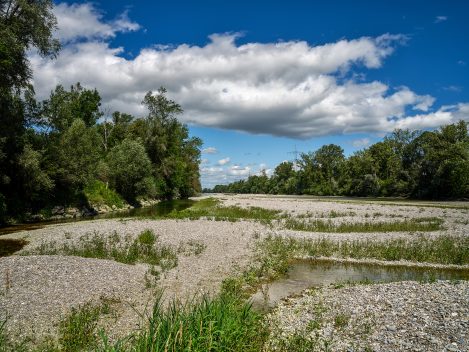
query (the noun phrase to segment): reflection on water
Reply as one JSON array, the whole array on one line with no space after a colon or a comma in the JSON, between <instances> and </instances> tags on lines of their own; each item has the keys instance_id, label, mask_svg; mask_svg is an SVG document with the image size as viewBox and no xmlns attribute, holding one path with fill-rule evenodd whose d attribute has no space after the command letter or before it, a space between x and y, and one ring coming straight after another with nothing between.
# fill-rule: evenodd
<instances>
[{"instance_id":1,"label":"reflection on water","mask_svg":"<svg viewBox=\"0 0 469 352\"><path fill-rule=\"evenodd\" d=\"M59 220L22 224L0 228L0 235L3 235L16 232L33 230L42 228L46 225L59 223L63 223L101 219L125 218L142 217L148 217L161 216L163 217L174 210L179 211L183 210L193 205L196 202L192 200L174 200L170 201L162 201L152 206L146 207L136 208L91 216L79 218Z\"/></svg>"},{"instance_id":2,"label":"reflection on water","mask_svg":"<svg viewBox=\"0 0 469 352\"><path fill-rule=\"evenodd\" d=\"M325 260L310 260L306 261L299 261L292 263L285 277L264 286L255 294L252 297L253 306L258 309L263 310L268 310L272 308L282 299L292 295L301 293L306 288L323 286L324 285L366 281L367 282L387 282L411 280L418 281L439 280L469 280L469 269L462 270L456 269L436 269L402 266L382 266L367 264L341 263Z\"/></svg>"}]
</instances>

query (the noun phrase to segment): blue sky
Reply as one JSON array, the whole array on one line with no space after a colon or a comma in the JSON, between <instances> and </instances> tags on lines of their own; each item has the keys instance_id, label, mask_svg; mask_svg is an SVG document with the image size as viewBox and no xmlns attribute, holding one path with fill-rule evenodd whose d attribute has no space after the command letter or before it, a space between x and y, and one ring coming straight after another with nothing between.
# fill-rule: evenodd
<instances>
[{"instance_id":1,"label":"blue sky","mask_svg":"<svg viewBox=\"0 0 469 352\"><path fill-rule=\"evenodd\" d=\"M229 182L266 169L270 172L281 161L294 159L294 150L301 152L312 151L324 144L333 143L340 144L348 155L380 139L395 128L428 129L462 119L469 120L469 43L467 39L469 2L462 1L217 1L119 1L57 2L55 10L59 25L57 36L63 41L63 50L56 61L45 60L32 53L30 58L34 69L34 83L39 98L45 98L57 83L69 85L79 81L85 86L98 88L103 98L103 108L109 111L118 110L144 116L140 102L145 92L163 85L168 88L169 96L179 102L186 111L180 120L189 124L191 133L204 139L203 162L201 168L203 186Z\"/></svg>"}]
</instances>

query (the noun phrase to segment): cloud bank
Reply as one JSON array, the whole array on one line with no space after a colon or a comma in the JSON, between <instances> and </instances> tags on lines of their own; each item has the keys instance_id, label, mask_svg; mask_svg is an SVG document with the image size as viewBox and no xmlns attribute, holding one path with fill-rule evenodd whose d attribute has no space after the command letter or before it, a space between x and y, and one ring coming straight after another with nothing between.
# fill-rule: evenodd
<instances>
[{"instance_id":1,"label":"cloud bank","mask_svg":"<svg viewBox=\"0 0 469 352\"><path fill-rule=\"evenodd\" d=\"M396 48L406 40L405 36L386 34L375 38L365 37L313 46L304 41L238 44L239 33L212 34L206 44L201 46L184 44L173 47L155 45L142 49L138 55L130 59L123 57L124 48L111 46L108 40L120 32L139 30L140 26L128 19L126 12L112 22L105 22L101 14L89 2L77 5L58 4L55 9L59 26L58 36L66 43L57 60L51 61L32 54L30 58L34 72L34 85L39 98L46 98L57 84L62 83L66 87L79 81L85 86L97 88L102 95L104 107L141 116L145 113L140 103L146 92L164 85L168 90L168 95L182 105L185 111L181 118L183 122L196 125L303 139L324 135L354 133L382 133L391 131L395 128L429 128L453 122L460 118L467 118L469 103L433 108L434 97L418 94L407 87L394 88L378 81L354 80L356 69L365 70L379 69Z\"/></svg>"}]
</instances>

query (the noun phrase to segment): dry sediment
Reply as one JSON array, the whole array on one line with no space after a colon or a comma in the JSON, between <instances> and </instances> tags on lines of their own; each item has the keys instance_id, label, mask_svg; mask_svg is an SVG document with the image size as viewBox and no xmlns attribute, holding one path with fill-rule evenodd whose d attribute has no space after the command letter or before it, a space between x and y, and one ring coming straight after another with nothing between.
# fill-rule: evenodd
<instances>
[{"instance_id":1,"label":"dry sediment","mask_svg":"<svg viewBox=\"0 0 469 352\"><path fill-rule=\"evenodd\" d=\"M469 351L469 282L456 282L440 281L433 283L403 282L383 284L355 286L336 289L331 287L306 291L299 297L288 299L280 304L267 318L273 328L270 348L275 351L293 336L301 336L315 345L314 351L322 351L327 344L330 351L374 351L378 352L421 351L458 351L465 352Z\"/></svg>"},{"instance_id":2,"label":"dry sediment","mask_svg":"<svg viewBox=\"0 0 469 352\"><path fill-rule=\"evenodd\" d=\"M97 302L102 297L113 298L116 303L116 319L108 324L112 336L124 336L137 326L142 319L135 313L151 306L152 290L145 287L145 274L149 267L143 264L129 265L104 260L57 256L35 256L21 257L0 258L0 299L0 318L8 314L7 330L13 332L22 331L23 335L54 333L58 323L72 308L90 301ZM399 237L414 238L414 233L352 233L348 234L312 233L271 228L249 221L227 222L204 220L98 220L52 225L41 229L10 234L7 238L24 238L31 242L24 250L30 250L44 242L56 241L58 245L76 241L83 235L96 233L105 237L114 233L134 238L145 229L152 229L162 243L176 248L192 240L207 246L200 255L178 255L178 266L164 273L156 285L165 291L166 297L186 298L201 292L217 292L223 279L241 270L252 260L255 239L270 233L299 238L327 238L335 240L349 240L362 239L379 240ZM370 345L378 351L404 351L407 342L413 341L416 352L420 343L434 351L454 348L448 345L455 341L459 350L468 342L461 331L468 331L468 282L455 285L440 282L423 285L405 282L384 285L358 286L339 290L323 289L324 301L329 307L356 305L356 311L349 314L357 319L369 311L365 309L369 304L375 317L381 310L388 313L377 318L379 330L371 335ZM437 216L444 219L446 230L425 234L426 237L448 233L468 236L469 232L467 209L448 209L362 203L337 203L326 201L269 197L248 195L234 196L218 195L224 205L255 206L285 211L292 215L309 214L326 217L332 211L350 214L331 219L335 221L399 221L400 217L404 218ZM289 324L295 329L302 324L302 308L308 313L308 304L315 304L314 297L307 294L300 298L292 299L278 309L286 312L289 305L298 309L299 317L287 313L281 324L286 332L291 331ZM425 320L426 309L432 314L427 318L444 327L439 330L431 330ZM405 328L399 330L401 325L391 324L398 317ZM458 316L449 322L443 320L457 312ZM433 333L437 336L435 342L430 338ZM461 337L456 341L451 338L456 335ZM386 336L387 340L380 341L380 336ZM419 296L428 297L420 302ZM383 331L383 324L390 327ZM391 302L389 307L382 302Z\"/></svg>"}]
</instances>

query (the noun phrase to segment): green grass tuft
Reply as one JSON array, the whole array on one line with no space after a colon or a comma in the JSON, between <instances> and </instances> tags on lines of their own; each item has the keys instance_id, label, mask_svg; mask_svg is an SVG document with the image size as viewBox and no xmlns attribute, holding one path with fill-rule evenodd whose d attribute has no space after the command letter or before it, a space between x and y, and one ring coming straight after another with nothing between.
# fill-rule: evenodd
<instances>
[{"instance_id":1,"label":"green grass tuft","mask_svg":"<svg viewBox=\"0 0 469 352\"><path fill-rule=\"evenodd\" d=\"M327 257L350 258L360 259L369 258L386 261L393 261L406 260L416 262L422 262L444 264L465 265L469 264L469 237L465 236L458 236L444 235L433 238L431 238L420 235L411 239L391 239L383 241L364 240L348 241L335 241L324 238L315 240L284 238L277 236L269 236L263 241L262 246L268 251L275 249L274 253L284 253L285 259L288 254L291 258L299 254L306 254L310 256L317 257L323 256Z\"/></svg>"},{"instance_id":2,"label":"green grass tuft","mask_svg":"<svg viewBox=\"0 0 469 352\"><path fill-rule=\"evenodd\" d=\"M150 230L144 230L137 238L133 240L128 236L122 239L115 232L112 236L107 237L96 232L92 234L88 234L80 237L77 243L57 245L55 241L49 242L44 242L37 248L21 253L23 255L29 255L33 254L44 255L67 255L78 256L87 258L110 259L126 264L145 263L152 265L158 265L165 271L177 266L178 260L176 250L169 246L164 245L159 242L157 236Z\"/></svg>"},{"instance_id":3,"label":"green grass tuft","mask_svg":"<svg viewBox=\"0 0 469 352\"><path fill-rule=\"evenodd\" d=\"M129 350L138 352L151 351L158 352L171 351L261 351L267 334L266 328L262 323L260 315L252 310L250 304L232 295L222 295L212 298L205 296L194 299L185 305L173 300L166 309L163 305L161 293L157 298L153 308L152 314L149 318L147 327L127 339L128 343L120 342L114 346L108 345L106 337L104 351L111 351L116 352Z\"/></svg>"},{"instance_id":4,"label":"green grass tuft","mask_svg":"<svg viewBox=\"0 0 469 352\"><path fill-rule=\"evenodd\" d=\"M335 223L331 221L324 221L319 219L306 221L290 217L286 219L284 226L288 229L301 231L335 233L344 233L359 232L363 233L372 232L397 232L401 231L410 232L418 231L425 232L443 230L442 226L443 220L438 218L420 218L402 221L386 222L362 222L358 223L354 222L349 222Z\"/></svg>"}]
</instances>

